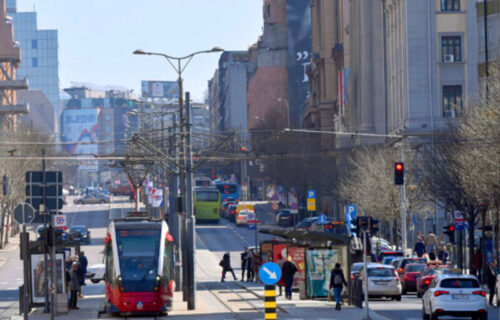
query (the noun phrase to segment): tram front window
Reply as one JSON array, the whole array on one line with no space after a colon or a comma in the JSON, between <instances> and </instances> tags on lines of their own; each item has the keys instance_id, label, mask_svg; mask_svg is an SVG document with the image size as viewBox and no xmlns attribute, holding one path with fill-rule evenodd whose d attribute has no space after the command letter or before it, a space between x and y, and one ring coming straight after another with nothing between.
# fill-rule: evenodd
<instances>
[{"instance_id":1,"label":"tram front window","mask_svg":"<svg viewBox=\"0 0 500 320\"><path fill-rule=\"evenodd\" d=\"M158 263L161 232L160 228L151 228L150 225L148 229L129 229L116 229L117 237L117 241L120 270L121 275L125 292L138 292L153 291L158 270Z\"/></svg>"}]
</instances>

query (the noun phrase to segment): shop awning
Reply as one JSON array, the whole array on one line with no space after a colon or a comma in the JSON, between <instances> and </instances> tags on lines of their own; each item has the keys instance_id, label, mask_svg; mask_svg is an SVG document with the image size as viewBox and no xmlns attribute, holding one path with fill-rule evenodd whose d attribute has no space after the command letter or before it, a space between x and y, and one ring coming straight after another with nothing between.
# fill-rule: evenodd
<instances>
[{"instance_id":1,"label":"shop awning","mask_svg":"<svg viewBox=\"0 0 500 320\"><path fill-rule=\"evenodd\" d=\"M277 236L288 239L295 239L299 241L305 241L322 242L329 241L333 244L342 245L349 245L349 238L338 234L326 232L322 232L302 230L285 229L269 228L264 228L259 230L260 233L269 234Z\"/></svg>"}]
</instances>

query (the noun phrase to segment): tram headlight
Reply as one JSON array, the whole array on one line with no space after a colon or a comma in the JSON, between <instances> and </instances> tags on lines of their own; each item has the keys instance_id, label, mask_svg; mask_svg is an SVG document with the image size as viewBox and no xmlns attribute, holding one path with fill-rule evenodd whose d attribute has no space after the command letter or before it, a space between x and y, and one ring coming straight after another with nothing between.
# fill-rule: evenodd
<instances>
[{"instance_id":1,"label":"tram headlight","mask_svg":"<svg viewBox=\"0 0 500 320\"><path fill-rule=\"evenodd\" d=\"M118 285L120 292L124 292L124 290L122 278L121 276L118 276L117 280L118 284Z\"/></svg>"},{"instance_id":2,"label":"tram headlight","mask_svg":"<svg viewBox=\"0 0 500 320\"><path fill-rule=\"evenodd\" d=\"M157 274L155 284L154 291L158 291L160 286L161 277L158 275Z\"/></svg>"}]
</instances>

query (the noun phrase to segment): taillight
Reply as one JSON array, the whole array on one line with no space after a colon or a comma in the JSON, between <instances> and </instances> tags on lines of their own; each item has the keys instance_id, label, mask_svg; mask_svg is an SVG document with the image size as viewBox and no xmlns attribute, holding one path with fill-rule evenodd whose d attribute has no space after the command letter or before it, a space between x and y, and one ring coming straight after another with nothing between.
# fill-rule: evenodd
<instances>
[{"instance_id":1,"label":"taillight","mask_svg":"<svg viewBox=\"0 0 500 320\"><path fill-rule=\"evenodd\" d=\"M168 291L170 292L168 292L170 296L173 296L173 294L175 290L175 281L171 280L168 285Z\"/></svg>"},{"instance_id":2,"label":"taillight","mask_svg":"<svg viewBox=\"0 0 500 320\"><path fill-rule=\"evenodd\" d=\"M482 295L484 298L486 295L485 291L473 291L472 293L476 295Z\"/></svg>"},{"instance_id":3,"label":"taillight","mask_svg":"<svg viewBox=\"0 0 500 320\"><path fill-rule=\"evenodd\" d=\"M437 290L439 291L435 291L434 294L434 296L437 297L441 295L449 294L449 291Z\"/></svg>"},{"instance_id":4,"label":"taillight","mask_svg":"<svg viewBox=\"0 0 500 320\"><path fill-rule=\"evenodd\" d=\"M409 280L409 276L407 273L404 278L405 281L408 281Z\"/></svg>"},{"instance_id":5,"label":"taillight","mask_svg":"<svg viewBox=\"0 0 500 320\"><path fill-rule=\"evenodd\" d=\"M401 268L397 271L400 273L404 272L403 271L403 268Z\"/></svg>"},{"instance_id":6,"label":"taillight","mask_svg":"<svg viewBox=\"0 0 500 320\"><path fill-rule=\"evenodd\" d=\"M351 279L355 279L357 278L353 275L351 275Z\"/></svg>"},{"instance_id":7,"label":"taillight","mask_svg":"<svg viewBox=\"0 0 500 320\"><path fill-rule=\"evenodd\" d=\"M239 218L240 220L244 218L242 216L238 216L238 220Z\"/></svg>"},{"instance_id":8,"label":"taillight","mask_svg":"<svg viewBox=\"0 0 500 320\"><path fill-rule=\"evenodd\" d=\"M331 225L327 225L326 224L325 229L331 229L334 227Z\"/></svg>"},{"instance_id":9,"label":"taillight","mask_svg":"<svg viewBox=\"0 0 500 320\"><path fill-rule=\"evenodd\" d=\"M425 285L429 285L431 282L431 280L429 279L425 279L424 282Z\"/></svg>"}]
</instances>

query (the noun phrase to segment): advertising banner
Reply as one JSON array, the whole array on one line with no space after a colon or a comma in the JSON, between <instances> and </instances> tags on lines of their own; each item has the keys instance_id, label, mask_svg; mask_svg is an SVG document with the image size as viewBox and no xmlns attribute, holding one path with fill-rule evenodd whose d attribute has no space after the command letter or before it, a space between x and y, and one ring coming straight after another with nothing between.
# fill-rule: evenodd
<instances>
[{"instance_id":1,"label":"advertising banner","mask_svg":"<svg viewBox=\"0 0 500 320\"><path fill-rule=\"evenodd\" d=\"M280 255L284 258L288 257L287 256L287 249L286 249L289 244L285 243L273 243L273 261L276 262L279 260L279 255Z\"/></svg>"},{"instance_id":2,"label":"advertising banner","mask_svg":"<svg viewBox=\"0 0 500 320\"><path fill-rule=\"evenodd\" d=\"M312 298L315 297L327 297L328 295L331 271L334 267L336 262L340 262L341 259L339 250L335 249L308 249L306 252L306 272L307 292L307 296Z\"/></svg>"},{"instance_id":3,"label":"advertising banner","mask_svg":"<svg viewBox=\"0 0 500 320\"><path fill-rule=\"evenodd\" d=\"M141 81L142 93L142 98L158 98L172 100L177 100L179 94L178 85L176 81L148 81L145 80Z\"/></svg>"},{"instance_id":4,"label":"advertising banner","mask_svg":"<svg viewBox=\"0 0 500 320\"><path fill-rule=\"evenodd\" d=\"M32 299L33 303L43 303L45 300L45 289L44 285L45 281L44 272L45 267L44 258L44 254L31 254L31 271ZM66 292L65 284L64 261L64 254L59 252L56 256L56 264L57 286L57 292L58 294Z\"/></svg>"},{"instance_id":5,"label":"advertising banner","mask_svg":"<svg viewBox=\"0 0 500 320\"><path fill-rule=\"evenodd\" d=\"M305 247L289 246L287 249L287 256L290 256L292 260L296 265L298 270L294 277L294 281L293 288L299 288L300 284L305 282L306 274L305 253L306 249Z\"/></svg>"},{"instance_id":6,"label":"advertising banner","mask_svg":"<svg viewBox=\"0 0 500 320\"><path fill-rule=\"evenodd\" d=\"M288 91L288 102L290 121L291 127L303 127L303 122L306 98L309 94L309 80L306 71L311 62L311 45L312 40L310 0L287 0L287 14L288 64L288 82L289 86Z\"/></svg>"}]
</instances>

